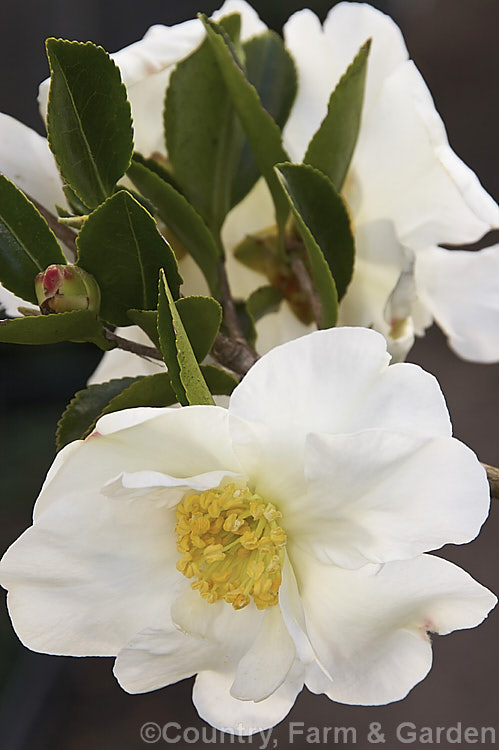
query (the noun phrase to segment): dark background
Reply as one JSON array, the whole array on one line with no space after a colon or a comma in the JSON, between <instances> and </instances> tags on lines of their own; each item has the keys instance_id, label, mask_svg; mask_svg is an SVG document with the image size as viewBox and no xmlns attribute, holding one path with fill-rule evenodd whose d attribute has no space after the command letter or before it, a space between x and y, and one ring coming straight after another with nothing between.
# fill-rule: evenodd
<instances>
[{"instance_id":1,"label":"dark background","mask_svg":"<svg viewBox=\"0 0 499 750\"><path fill-rule=\"evenodd\" d=\"M132 697L122 692L112 677L110 659L69 659L30 654L17 642L2 602L0 612L0 750L132 750L146 747L138 735L142 723L176 721L185 726L202 726L190 701L191 680L154 693ZM429 84L447 126L452 147L477 172L487 189L498 199L497 136L499 121L497 49L499 22L498 0L381 0L372 4L390 13L401 26L411 54ZM54 432L58 416L75 391L83 387L101 354L89 346L61 345L39 349L2 346L0 353L0 554L30 523L32 505L54 454ZM48 74L43 43L46 36L95 41L112 52L138 39L152 23L173 24L193 16L197 11L212 12L219 4L203 2L88 0L70 4L65 0L26 0L15 3L0 0L1 66L0 109L43 132L36 105L37 84ZM358 729L357 747L366 747L369 722L382 722L389 748L401 747L394 738L394 728L404 720L420 726L493 726L499 733L498 614L494 613L478 631L463 631L435 641L435 662L431 675L401 703L379 708L345 707L303 691L288 719L313 726L352 726ZM499 465L499 436L497 430L499 366L474 365L460 361L447 348L441 334L434 329L412 350L410 358L438 376L446 396L457 436L469 444L484 461ZM480 538L470 546L448 548L445 554L498 593L497 540L499 536L499 509L495 506ZM254 5L268 24L279 30L287 16L302 6L302 1L261 0ZM280 747L288 747L288 720L273 733ZM323 19L331 3L317 0L309 4ZM308 747L304 740L295 739L293 747ZM176 747L201 747L180 741Z\"/></svg>"}]
</instances>

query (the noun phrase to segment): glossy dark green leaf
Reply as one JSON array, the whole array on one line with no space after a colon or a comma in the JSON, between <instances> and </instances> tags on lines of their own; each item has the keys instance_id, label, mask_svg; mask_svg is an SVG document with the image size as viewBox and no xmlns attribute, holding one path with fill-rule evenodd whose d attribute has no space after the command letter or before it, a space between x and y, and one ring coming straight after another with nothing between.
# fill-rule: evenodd
<instances>
[{"instance_id":1,"label":"glossy dark green leaf","mask_svg":"<svg viewBox=\"0 0 499 750\"><path fill-rule=\"evenodd\" d=\"M200 16L207 32L207 36L234 107L239 117L260 172L267 182L274 201L278 226L282 229L289 214L289 204L273 167L279 162L287 161L288 157L283 147L281 133L277 125L263 107L255 87L248 82L242 69L233 55L219 26L204 16Z\"/></svg>"},{"instance_id":2,"label":"glossy dark green leaf","mask_svg":"<svg viewBox=\"0 0 499 750\"><path fill-rule=\"evenodd\" d=\"M129 165L133 149L133 131L131 121L131 112L125 88L121 81L119 69L103 49L89 42L83 43L51 38L46 43L51 73L47 123L49 144L64 179L85 205L94 208L111 195L118 179L122 177Z\"/></svg>"},{"instance_id":3,"label":"glossy dark green leaf","mask_svg":"<svg viewBox=\"0 0 499 750\"><path fill-rule=\"evenodd\" d=\"M102 293L101 315L107 321L115 325L129 325L129 319L127 313L128 309L150 310L156 308L158 275L161 268L165 269L172 294L177 298L182 280L179 274L177 262L169 245L158 232L153 217L126 191L119 191L90 215L77 237L79 252L78 264L96 278Z\"/></svg>"},{"instance_id":4,"label":"glossy dark green leaf","mask_svg":"<svg viewBox=\"0 0 499 750\"><path fill-rule=\"evenodd\" d=\"M168 285L165 273L161 272L160 278L158 304L158 327L161 349L170 376L171 382L179 403L183 405L196 404L213 404L213 400L198 364L191 344L187 335L178 310Z\"/></svg>"},{"instance_id":5,"label":"glossy dark green leaf","mask_svg":"<svg viewBox=\"0 0 499 750\"><path fill-rule=\"evenodd\" d=\"M280 165L281 174L285 174L288 186L292 186L295 200L299 203L301 215L320 246L334 278L339 300L343 298L352 277L355 257L355 242L351 220L344 200L338 195L329 179L309 165Z\"/></svg>"},{"instance_id":6,"label":"glossy dark green leaf","mask_svg":"<svg viewBox=\"0 0 499 750\"><path fill-rule=\"evenodd\" d=\"M198 296L193 296L179 299L175 303L198 363L204 360L211 350L222 321L222 309L220 304L213 298ZM157 311L150 311L128 310L128 317L146 333L153 343L160 347L159 335L157 329Z\"/></svg>"},{"instance_id":7,"label":"glossy dark green leaf","mask_svg":"<svg viewBox=\"0 0 499 750\"><path fill-rule=\"evenodd\" d=\"M181 192L180 187L173 177L173 175L168 167L169 163L168 159L160 154L158 154L158 159L154 158L146 158L140 152L135 151L132 158L132 163L140 164L156 174L163 180L172 185L177 191Z\"/></svg>"},{"instance_id":8,"label":"glossy dark green leaf","mask_svg":"<svg viewBox=\"0 0 499 750\"><path fill-rule=\"evenodd\" d=\"M61 449L72 441L82 439L91 433L100 417L125 409L141 407L166 407L177 403L177 398L171 384L169 374L165 372L149 376L127 377L93 385L76 393L59 420L56 437L57 449ZM230 395L237 385L237 381L227 373L213 366L203 366L201 369L211 391L216 395Z\"/></svg>"},{"instance_id":9,"label":"glossy dark green leaf","mask_svg":"<svg viewBox=\"0 0 499 750\"><path fill-rule=\"evenodd\" d=\"M128 318L136 325L140 327L144 331L151 341L158 349L160 348L159 335L157 328L157 311L148 311L132 309L127 311Z\"/></svg>"},{"instance_id":10,"label":"glossy dark green leaf","mask_svg":"<svg viewBox=\"0 0 499 750\"><path fill-rule=\"evenodd\" d=\"M166 144L175 177L188 200L202 217L216 237L231 206L232 181L243 140L243 132L235 113L209 42L205 40L193 54L178 64L170 79L165 100L164 120ZM225 22L225 27L232 24L229 17Z\"/></svg>"},{"instance_id":11,"label":"glossy dark green leaf","mask_svg":"<svg viewBox=\"0 0 499 750\"><path fill-rule=\"evenodd\" d=\"M344 224L349 225L345 207L328 179L320 172L307 165L280 164L276 169L288 197L301 236L307 251L314 284L320 298L322 310L321 328L333 327L337 322L338 304L338 296L334 278L330 267L329 258L343 249L336 234L342 235L345 230ZM350 243L354 242L349 231Z\"/></svg>"},{"instance_id":12,"label":"glossy dark green leaf","mask_svg":"<svg viewBox=\"0 0 499 750\"><path fill-rule=\"evenodd\" d=\"M128 175L140 193L152 203L158 215L179 240L203 272L211 292L217 295L218 285L217 263L219 256L219 250L213 236L201 217L194 208L181 193L146 166L132 160Z\"/></svg>"},{"instance_id":13,"label":"glossy dark green leaf","mask_svg":"<svg viewBox=\"0 0 499 750\"><path fill-rule=\"evenodd\" d=\"M102 327L94 312L87 310L82 310L56 314L32 316L4 321L0 321L0 343L7 343L33 345L38 345L58 343L63 341L86 342L92 342L105 350L114 348L113 344L107 341L103 334Z\"/></svg>"},{"instance_id":14,"label":"glossy dark green leaf","mask_svg":"<svg viewBox=\"0 0 499 750\"><path fill-rule=\"evenodd\" d=\"M37 304L34 285L35 276L52 264L65 264L66 260L55 236L36 208L17 187L4 176L0 174L0 281L5 287L24 300Z\"/></svg>"},{"instance_id":15,"label":"glossy dark green leaf","mask_svg":"<svg viewBox=\"0 0 499 750\"><path fill-rule=\"evenodd\" d=\"M83 390L77 392L64 411L58 423L56 435L56 443L58 451L72 441L85 437L93 428L98 417L113 398L138 379L130 377L120 378L107 382L93 385Z\"/></svg>"},{"instance_id":16,"label":"glossy dark green leaf","mask_svg":"<svg viewBox=\"0 0 499 750\"><path fill-rule=\"evenodd\" d=\"M191 296L177 300L176 305L186 332L192 346L196 358L200 363L210 353L222 321L222 307L214 298L199 296Z\"/></svg>"},{"instance_id":17,"label":"glossy dark green leaf","mask_svg":"<svg viewBox=\"0 0 499 750\"><path fill-rule=\"evenodd\" d=\"M361 122L368 62L371 41L367 40L337 85L330 98L327 114L320 127L313 137L308 147L304 162L313 166L325 173L340 193L355 149Z\"/></svg>"},{"instance_id":18,"label":"glossy dark green leaf","mask_svg":"<svg viewBox=\"0 0 499 750\"><path fill-rule=\"evenodd\" d=\"M269 30L251 38L243 44L246 74L248 81L256 88L262 105L282 131L288 119L297 91L297 73L293 59L286 49L280 36L273 31ZM260 177L260 172L247 139L245 138L235 175L231 205L235 205L241 201Z\"/></svg>"}]
</instances>

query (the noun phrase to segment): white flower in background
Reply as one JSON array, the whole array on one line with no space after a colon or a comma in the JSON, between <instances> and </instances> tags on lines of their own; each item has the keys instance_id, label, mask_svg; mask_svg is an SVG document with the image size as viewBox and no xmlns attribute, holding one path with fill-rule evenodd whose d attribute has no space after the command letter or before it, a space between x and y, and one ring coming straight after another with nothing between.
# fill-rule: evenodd
<instances>
[{"instance_id":1,"label":"white flower in background","mask_svg":"<svg viewBox=\"0 0 499 750\"><path fill-rule=\"evenodd\" d=\"M53 654L117 656L114 673L125 690L136 693L157 689L197 673L193 698L199 714L213 726L251 733L274 725L286 715L303 685L336 701L355 704L382 704L403 698L430 670L432 655L429 632L445 633L478 625L495 603L495 597L458 567L427 552L448 543L466 543L476 536L489 511L489 493L485 473L473 452L453 438L444 399L434 378L412 364L389 365L384 338L375 332L353 327L317 332L284 345L263 356L233 393L228 410L213 406L127 410L103 417L88 440L71 443L55 459L35 507L34 523L6 553L0 565L0 582L7 590L10 615L19 638L31 649Z\"/></svg>"},{"instance_id":2,"label":"white flower in background","mask_svg":"<svg viewBox=\"0 0 499 750\"><path fill-rule=\"evenodd\" d=\"M408 56L400 30L390 18L365 3L340 3L330 11L323 28L314 13L306 9L291 16L284 29L285 44L297 63L300 91L284 133L285 145L293 159L300 160L326 112L329 95L365 40L372 37L363 120L359 139L343 192L353 216L357 247L357 258L353 280L340 308L340 324L373 326L384 334L396 359L403 359L417 334L423 334L434 318L448 335L451 346L464 358L487 362L499 360L499 330L498 319L499 275L499 247L466 256L436 247L442 243L464 244L475 241L491 228L499 226L499 209L472 172L450 149L444 128L423 79ZM146 155L164 149L161 114L165 89L175 64L198 46L204 33L197 19L173 27L153 26L142 40L114 54L129 92L133 113L137 148ZM4 115L0 121L0 169L34 196L33 180L42 184L43 165L51 187L54 183L54 164L45 165L48 151L44 140L37 143L43 154L43 163L25 158L21 141L15 149L8 146L9 132L23 127L23 138L32 132ZM272 204L262 180L251 193L229 216L223 230L224 245L230 250L247 235L266 228L274 223ZM262 319L257 326L260 352L308 331L283 303L281 310ZM105 356L96 378L157 371L132 355L112 351ZM241 12L243 40L267 28L244 0L228 0L213 18L232 12ZM264 282L263 277L245 268L229 257L229 273L236 293L245 296ZM181 268L189 292L206 292L206 286L192 259L184 259ZM40 110L45 113L49 81L40 85ZM37 199L52 209L52 195ZM457 286L466 293L456 296Z\"/></svg>"},{"instance_id":3,"label":"white flower in background","mask_svg":"<svg viewBox=\"0 0 499 750\"><path fill-rule=\"evenodd\" d=\"M385 335L394 354L403 359L413 343L415 333L422 335L434 318L449 336L451 346L464 358L486 362L499 360L499 247L467 256L435 247L440 244L467 244L479 239L492 228L499 228L499 207L481 186L475 174L451 151L443 125L424 80L409 57L401 32L390 18L365 3L343 2L332 8L323 26L312 12L306 9L293 15L284 28L285 43L297 63L300 84L297 99L284 133L286 146L294 160L301 161L309 141L325 116L330 94L363 43L372 37L361 131L343 192L352 214L357 246L356 265L352 282L340 309L340 324L373 326ZM455 295L456 284L465 294Z\"/></svg>"}]
</instances>

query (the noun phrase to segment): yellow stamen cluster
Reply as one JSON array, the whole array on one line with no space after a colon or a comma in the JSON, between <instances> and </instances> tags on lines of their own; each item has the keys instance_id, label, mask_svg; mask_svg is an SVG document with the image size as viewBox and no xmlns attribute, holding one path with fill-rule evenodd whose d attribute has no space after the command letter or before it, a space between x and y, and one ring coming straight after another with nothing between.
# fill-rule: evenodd
<instances>
[{"instance_id":1,"label":"yellow stamen cluster","mask_svg":"<svg viewBox=\"0 0 499 750\"><path fill-rule=\"evenodd\" d=\"M177 569L188 578L197 578L191 585L206 599L211 603L222 599L238 610L248 605L252 597L259 610L278 603L278 592L282 579L282 567L287 536L277 522L282 514L270 503L265 503L259 495L254 494L247 488L241 488L231 483L224 487L186 496L178 506L176 527L177 549L184 555L177 563Z\"/></svg>"}]
</instances>

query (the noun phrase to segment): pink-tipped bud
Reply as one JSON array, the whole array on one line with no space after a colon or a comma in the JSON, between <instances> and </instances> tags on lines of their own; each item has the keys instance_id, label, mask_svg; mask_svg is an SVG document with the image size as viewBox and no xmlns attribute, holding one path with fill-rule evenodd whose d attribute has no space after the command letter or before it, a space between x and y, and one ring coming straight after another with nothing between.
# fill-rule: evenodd
<instances>
[{"instance_id":1,"label":"pink-tipped bud","mask_svg":"<svg viewBox=\"0 0 499 750\"><path fill-rule=\"evenodd\" d=\"M91 310L98 313L100 305L100 290L94 277L76 265L51 265L45 271L38 274L35 279L35 291L41 311L45 314L66 312L78 310Z\"/></svg>"}]
</instances>

